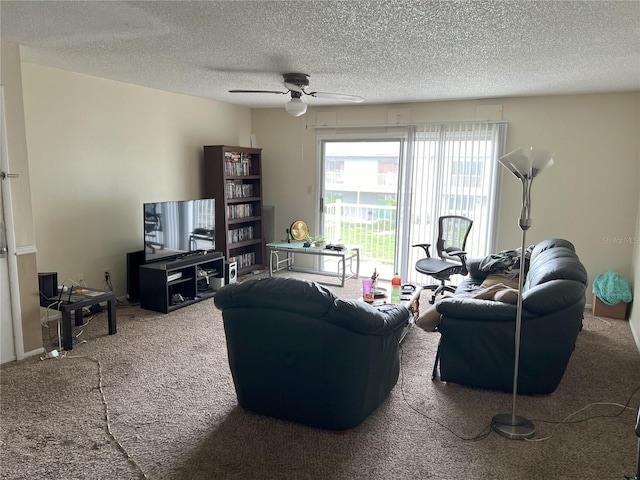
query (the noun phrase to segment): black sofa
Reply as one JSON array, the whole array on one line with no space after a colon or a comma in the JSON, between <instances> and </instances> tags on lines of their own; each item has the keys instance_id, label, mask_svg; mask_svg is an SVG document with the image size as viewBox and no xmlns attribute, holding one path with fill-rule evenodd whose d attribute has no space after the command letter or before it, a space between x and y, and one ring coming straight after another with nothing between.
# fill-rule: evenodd
<instances>
[{"instance_id":1,"label":"black sofa","mask_svg":"<svg viewBox=\"0 0 640 480\"><path fill-rule=\"evenodd\" d=\"M344 430L357 426L381 404L395 385L399 374L399 337L409 315L405 306L393 305L381 311L361 301L339 299L332 291L317 283L293 278L273 277L224 286L214 297L215 306L222 311L230 366L239 405L247 410L312 426L335 430Z\"/></svg>"},{"instance_id":2,"label":"black sofa","mask_svg":"<svg viewBox=\"0 0 640 480\"><path fill-rule=\"evenodd\" d=\"M532 251L523 291L523 302L518 385L518 392L526 394L548 394L556 389L565 371L581 328L585 304L585 292L588 281L587 273L570 242L562 239L552 239L539 242ZM436 308L441 317L439 328L441 336L439 350L440 380L481 388L513 392L513 384L516 305L471 297L481 289L489 273L479 269L483 259L468 260L469 277L459 285L453 298L444 299L437 304Z\"/></svg>"}]
</instances>

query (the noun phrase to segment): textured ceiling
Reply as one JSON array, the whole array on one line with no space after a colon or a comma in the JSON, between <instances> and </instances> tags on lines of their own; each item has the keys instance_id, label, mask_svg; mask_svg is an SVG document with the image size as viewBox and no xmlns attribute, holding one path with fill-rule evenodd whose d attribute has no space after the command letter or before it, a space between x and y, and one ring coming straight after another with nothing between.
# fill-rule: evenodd
<instances>
[{"instance_id":1,"label":"textured ceiling","mask_svg":"<svg viewBox=\"0 0 640 480\"><path fill-rule=\"evenodd\" d=\"M0 1L0 39L21 44L24 61L153 88L253 107L281 106L287 99L280 94L228 94L229 89L284 90L281 73L301 71L310 75L310 90L363 96L366 103L398 103L435 100L640 90L640 1L628 1L333 1L144 1L140 2L88 1ZM336 104L335 100L306 98L310 105Z\"/></svg>"}]
</instances>

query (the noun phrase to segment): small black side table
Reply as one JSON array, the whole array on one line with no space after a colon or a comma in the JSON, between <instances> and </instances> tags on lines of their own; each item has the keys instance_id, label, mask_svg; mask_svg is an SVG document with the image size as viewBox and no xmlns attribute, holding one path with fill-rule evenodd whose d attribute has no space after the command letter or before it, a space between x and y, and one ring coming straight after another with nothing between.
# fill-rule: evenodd
<instances>
[{"instance_id":1,"label":"small black side table","mask_svg":"<svg viewBox=\"0 0 640 480\"><path fill-rule=\"evenodd\" d=\"M108 331L109 335L115 334L117 330L116 321L116 296L114 292L85 287L74 287L69 294L63 292L59 298L51 298L41 301L41 306L59 310L62 314L62 345L65 350L72 350L73 346L71 317L71 313L75 311L75 325L80 327L83 323L83 308L107 302L108 318Z\"/></svg>"}]
</instances>

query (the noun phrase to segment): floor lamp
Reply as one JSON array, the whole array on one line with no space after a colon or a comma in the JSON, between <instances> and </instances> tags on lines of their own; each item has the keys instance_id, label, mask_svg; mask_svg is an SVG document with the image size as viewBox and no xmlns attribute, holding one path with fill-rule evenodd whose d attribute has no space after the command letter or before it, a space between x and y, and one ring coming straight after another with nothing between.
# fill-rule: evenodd
<instances>
[{"instance_id":1,"label":"floor lamp","mask_svg":"<svg viewBox=\"0 0 640 480\"><path fill-rule=\"evenodd\" d=\"M525 248L526 232L531 225L530 211L531 207L530 193L533 180L543 169L553 164L553 153L545 151L534 151L533 146L528 149L518 149L499 158L499 162L518 178L522 184L522 207L519 220L519 225L522 232L520 259L520 267L515 335L515 343L512 412L508 414L498 414L493 417L491 428L501 435L511 439L525 439L531 437L535 431L533 423L521 416L516 415L516 405L522 314L522 300L525 272Z\"/></svg>"}]
</instances>

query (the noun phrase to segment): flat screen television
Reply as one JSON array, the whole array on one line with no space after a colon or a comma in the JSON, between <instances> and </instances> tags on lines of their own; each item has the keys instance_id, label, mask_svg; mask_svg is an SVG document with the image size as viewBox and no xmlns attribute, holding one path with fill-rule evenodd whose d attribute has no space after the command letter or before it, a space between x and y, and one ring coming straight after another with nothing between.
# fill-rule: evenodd
<instances>
[{"instance_id":1,"label":"flat screen television","mask_svg":"<svg viewBox=\"0 0 640 480\"><path fill-rule=\"evenodd\" d=\"M175 258L198 252L215 250L215 199L199 199L195 200L144 203L143 209L144 217L144 262L148 263Z\"/></svg>"}]
</instances>

